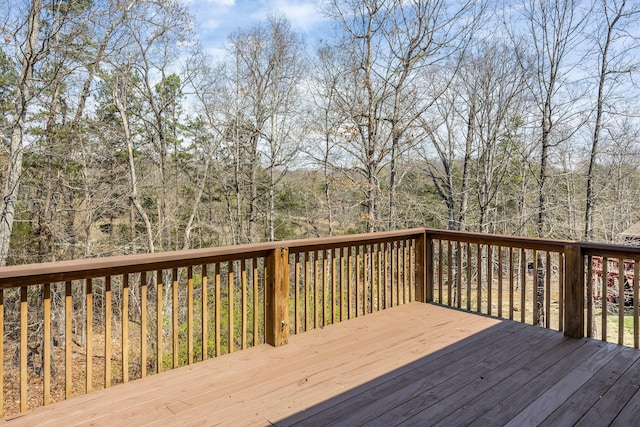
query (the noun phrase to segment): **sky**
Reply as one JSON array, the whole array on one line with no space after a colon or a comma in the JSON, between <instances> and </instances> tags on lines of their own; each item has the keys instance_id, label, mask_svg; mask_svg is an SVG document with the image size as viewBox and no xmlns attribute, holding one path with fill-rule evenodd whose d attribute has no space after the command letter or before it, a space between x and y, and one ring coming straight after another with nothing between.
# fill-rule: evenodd
<instances>
[{"instance_id":1,"label":"sky","mask_svg":"<svg viewBox=\"0 0 640 427\"><path fill-rule=\"evenodd\" d=\"M319 9L317 0L187 0L190 9L195 18L195 30L202 44L211 54L221 53L228 35L237 29L249 27L255 23L263 20L271 14L282 15L288 19L295 31L302 34L309 42L321 36L321 31L327 21Z\"/></svg>"}]
</instances>

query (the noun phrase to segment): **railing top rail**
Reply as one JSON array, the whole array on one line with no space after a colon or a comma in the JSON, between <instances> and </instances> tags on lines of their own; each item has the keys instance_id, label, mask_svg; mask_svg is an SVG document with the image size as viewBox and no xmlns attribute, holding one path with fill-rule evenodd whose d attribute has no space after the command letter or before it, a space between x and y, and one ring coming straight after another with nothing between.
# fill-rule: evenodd
<instances>
[{"instance_id":1,"label":"railing top rail","mask_svg":"<svg viewBox=\"0 0 640 427\"><path fill-rule=\"evenodd\" d=\"M0 288L4 288L36 284L49 283L129 273L194 265L265 256L274 246L274 242L232 246L156 253L150 254L126 255L33 264L17 265L0 268Z\"/></svg>"},{"instance_id":2,"label":"railing top rail","mask_svg":"<svg viewBox=\"0 0 640 427\"><path fill-rule=\"evenodd\" d=\"M426 233L430 238L456 241L559 252L564 252L564 246L581 246L583 254L616 257L625 257L638 259L640 255L640 247L580 242L477 233L435 229L416 228L405 230L284 241L166 252L151 254L128 255L12 266L0 268L0 288L6 288L114 275L197 265L266 256L269 252L278 247L287 247L292 254L376 243L382 243L396 240L416 238Z\"/></svg>"},{"instance_id":3,"label":"railing top rail","mask_svg":"<svg viewBox=\"0 0 640 427\"><path fill-rule=\"evenodd\" d=\"M530 238L514 236L456 231L433 229L426 229L427 234L432 238L447 240L451 240L482 244L488 244L498 246L515 247L529 249L543 250L563 253L565 245L575 245L576 242L565 240L557 240L541 238Z\"/></svg>"},{"instance_id":4,"label":"railing top rail","mask_svg":"<svg viewBox=\"0 0 640 427\"><path fill-rule=\"evenodd\" d=\"M313 239L305 239L286 241L286 246L289 248L290 253L295 253L336 248L347 246L355 246L373 243L382 243L402 239L408 239L415 238L424 234L425 228L415 228L413 229L350 235L344 235Z\"/></svg>"},{"instance_id":5,"label":"railing top rail","mask_svg":"<svg viewBox=\"0 0 640 427\"><path fill-rule=\"evenodd\" d=\"M618 258L620 257L625 258L636 259L640 259L640 246L615 245L611 244L593 243L581 242L577 244L581 246L584 255L601 256Z\"/></svg>"},{"instance_id":6,"label":"railing top rail","mask_svg":"<svg viewBox=\"0 0 640 427\"><path fill-rule=\"evenodd\" d=\"M424 228L407 230L320 238L249 244L211 248L164 252L151 254L127 255L64 261L10 266L0 268L0 288L6 288L89 278L103 277L105 276L196 265L265 256L276 247L287 247L294 253L393 240L403 237L410 238L424 233Z\"/></svg>"}]
</instances>

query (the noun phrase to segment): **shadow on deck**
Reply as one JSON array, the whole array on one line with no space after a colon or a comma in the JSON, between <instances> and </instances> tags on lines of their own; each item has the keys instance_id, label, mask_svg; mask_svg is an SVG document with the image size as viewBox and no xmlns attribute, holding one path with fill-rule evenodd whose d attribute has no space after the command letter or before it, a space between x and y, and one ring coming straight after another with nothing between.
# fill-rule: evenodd
<instances>
[{"instance_id":1,"label":"shadow on deck","mask_svg":"<svg viewBox=\"0 0 640 427\"><path fill-rule=\"evenodd\" d=\"M567 339L559 332L433 305L415 302L291 337L288 345L276 348L264 345L37 409L5 421L6 425L329 425L479 425L541 425L606 424L635 425L640 415L640 351L589 339Z\"/></svg>"}]
</instances>

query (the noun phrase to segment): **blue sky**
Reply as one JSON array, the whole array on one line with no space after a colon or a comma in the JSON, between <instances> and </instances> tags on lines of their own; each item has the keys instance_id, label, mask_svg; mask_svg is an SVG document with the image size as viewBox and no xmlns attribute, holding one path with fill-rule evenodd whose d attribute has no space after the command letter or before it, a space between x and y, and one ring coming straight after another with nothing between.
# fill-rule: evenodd
<instances>
[{"instance_id":1,"label":"blue sky","mask_svg":"<svg viewBox=\"0 0 640 427\"><path fill-rule=\"evenodd\" d=\"M326 19L319 10L317 0L185 0L196 19L195 30L202 43L208 51L214 54L221 51L228 35L239 28L246 28L259 21L263 20L270 14L284 15L290 22L294 30L304 35L309 42L320 36L321 29L326 23Z\"/></svg>"}]
</instances>

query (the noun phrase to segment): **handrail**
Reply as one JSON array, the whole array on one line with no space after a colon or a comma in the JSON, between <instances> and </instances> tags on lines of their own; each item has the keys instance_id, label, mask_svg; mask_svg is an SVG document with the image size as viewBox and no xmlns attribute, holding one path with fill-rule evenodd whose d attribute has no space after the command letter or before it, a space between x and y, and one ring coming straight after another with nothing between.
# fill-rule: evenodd
<instances>
[{"instance_id":1,"label":"handrail","mask_svg":"<svg viewBox=\"0 0 640 427\"><path fill-rule=\"evenodd\" d=\"M0 289L45 283L100 277L111 274L123 274L146 270L150 271L159 268L171 268L182 266L194 265L257 257L263 257L276 248L286 246L292 254L313 250L320 250L341 247L351 244L364 244L375 241L379 242L392 241L400 237L412 238L423 233L425 229L412 229L408 230L328 237L323 238L294 240L279 242L268 242L211 248L173 251L149 254L124 255L96 258L8 266L0 268Z\"/></svg>"},{"instance_id":2,"label":"handrail","mask_svg":"<svg viewBox=\"0 0 640 427\"><path fill-rule=\"evenodd\" d=\"M63 390L65 399L78 392L79 382L87 393L98 387L104 387L260 344L284 345L290 335L402 304L425 296L414 289L424 288L424 278L414 271L423 259L424 228L398 231L241 245L235 246L0 267L0 336L5 335L7 345L0 339L0 415L28 410L27 402L47 404L54 400L54 390ZM9 348L18 350L6 367L3 356ZM19 373L3 383L4 373L19 367ZM94 364L105 370L100 379L96 379ZM43 385L35 398L33 385L39 382ZM97 332L102 347L91 344Z\"/></svg>"},{"instance_id":3,"label":"handrail","mask_svg":"<svg viewBox=\"0 0 640 427\"><path fill-rule=\"evenodd\" d=\"M66 398L71 397L79 381L84 381L86 393L95 388L92 372L95 356L105 361L102 387L129 380L259 344L285 345L291 335L413 301L431 302L556 329L572 337L590 336L630 345L628 317L633 316L633 346L640 347L639 307L640 247L636 247L419 228L405 230L156 253L0 267L0 335L7 337L0 341L0 414L18 404L21 412L26 409L34 373L29 371L35 357L42 359L43 397L40 403L51 403L51 384L64 388ZM5 376L4 354L14 348L18 350L11 363L19 365L19 384L2 381ZM75 378L71 369L79 356L85 359L85 377ZM98 351L88 344L97 330L104 334L104 348ZM113 343L121 349L116 364L119 374L112 371ZM48 361L56 359L64 378L55 377ZM117 324L117 315L127 320ZM112 323L120 330L112 333Z\"/></svg>"}]
</instances>

